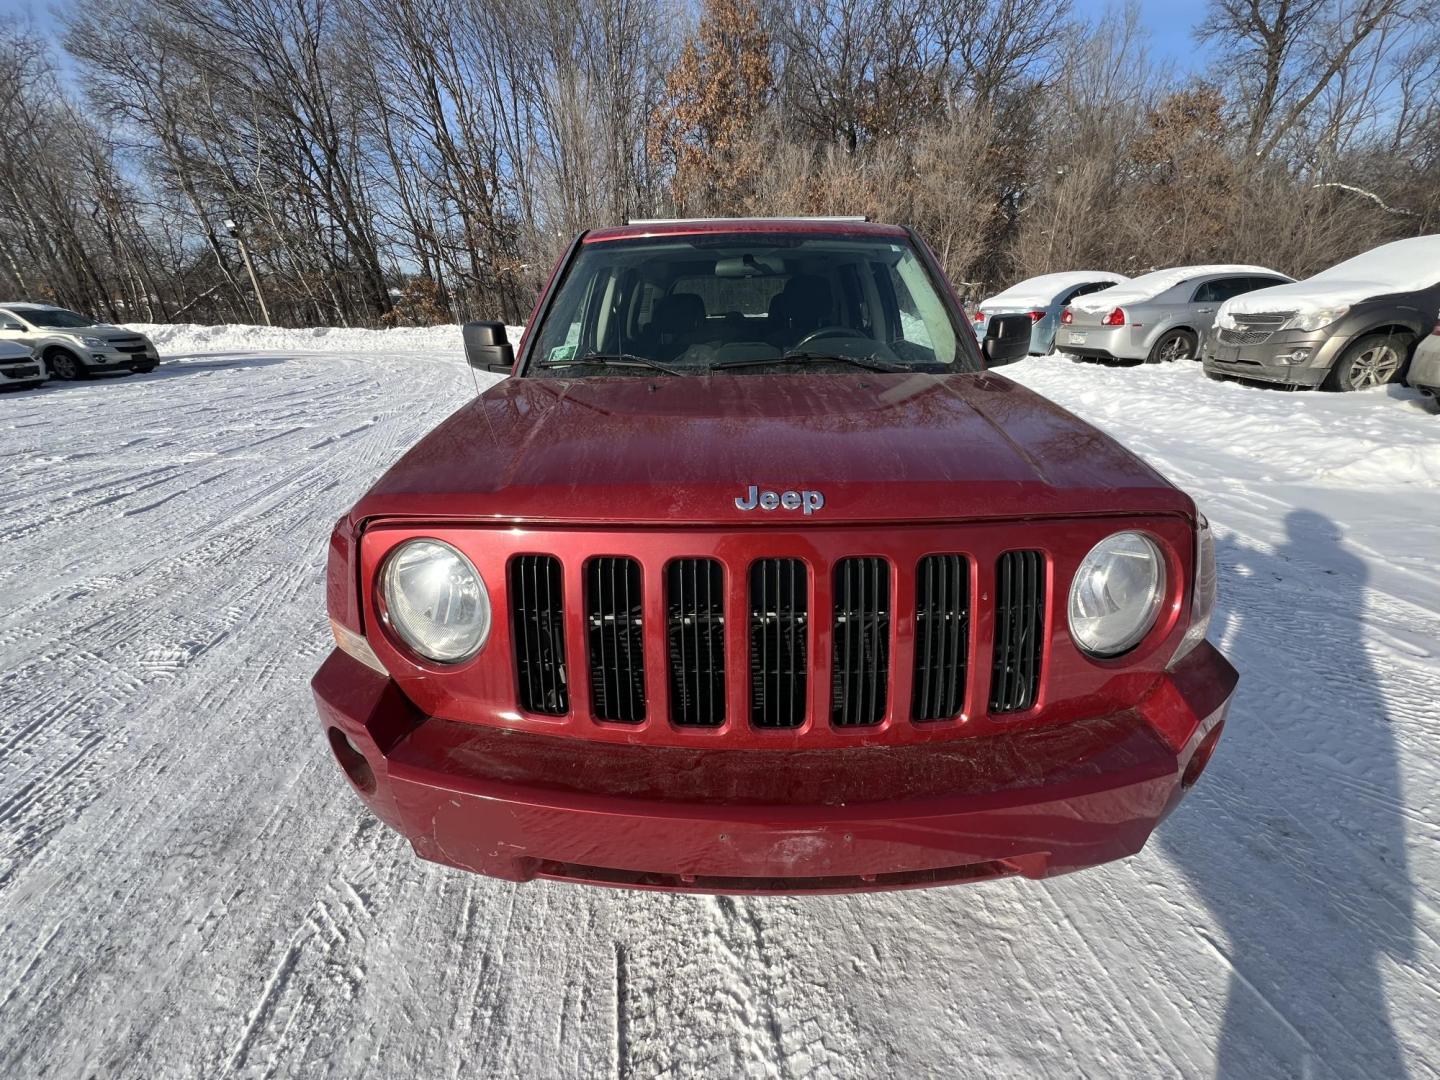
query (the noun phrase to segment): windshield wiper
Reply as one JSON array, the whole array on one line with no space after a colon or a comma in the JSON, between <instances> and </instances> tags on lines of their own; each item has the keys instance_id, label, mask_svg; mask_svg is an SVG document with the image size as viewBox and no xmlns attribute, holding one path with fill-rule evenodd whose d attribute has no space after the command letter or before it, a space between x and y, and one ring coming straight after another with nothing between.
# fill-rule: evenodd
<instances>
[{"instance_id":1,"label":"windshield wiper","mask_svg":"<svg viewBox=\"0 0 1440 1080\"><path fill-rule=\"evenodd\" d=\"M888 363L879 359L873 353L861 357L805 351L788 353L777 357L761 358L748 358L724 362L714 365L712 370L793 363L837 362L846 363L876 372L889 373L905 373L912 370L907 367Z\"/></svg>"},{"instance_id":2,"label":"windshield wiper","mask_svg":"<svg viewBox=\"0 0 1440 1080\"><path fill-rule=\"evenodd\" d=\"M591 353L570 359L539 362L537 366L546 369L553 369L578 366L642 367L677 376L684 376L683 372L640 355L622 352L613 354Z\"/></svg>"}]
</instances>

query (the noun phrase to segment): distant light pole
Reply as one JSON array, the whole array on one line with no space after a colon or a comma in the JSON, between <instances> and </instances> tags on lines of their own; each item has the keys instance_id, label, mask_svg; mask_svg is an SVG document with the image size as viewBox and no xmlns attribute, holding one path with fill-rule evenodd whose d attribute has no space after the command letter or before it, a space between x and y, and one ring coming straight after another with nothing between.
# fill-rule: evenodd
<instances>
[{"instance_id":1,"label":"distant light pole","mask_svg":"<svg viewBox=\"0 0 1440 1080\"><path fill-rule=\"evenodd\" d=\"M236 240L243 261L250 279L266 325L273 325L264 299L247 245L236 220L227 218L223 223L230 236Z\"/></svg>"}]
</instances>

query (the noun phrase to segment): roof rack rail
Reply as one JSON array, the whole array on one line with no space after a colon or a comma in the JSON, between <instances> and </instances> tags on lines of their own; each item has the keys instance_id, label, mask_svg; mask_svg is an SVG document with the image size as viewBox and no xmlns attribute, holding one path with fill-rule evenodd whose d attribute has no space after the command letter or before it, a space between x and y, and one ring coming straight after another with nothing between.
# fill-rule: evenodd
<instances>
[{"instance_id":1,"label":"roof rack rail","mask_svg":"<svg viewBox=\"0 0 1440 1080\"><path fill-rule=\"evenodd\" d=\"M868 215L845 216L841 215L780 215L775 217L761 216L733 217L660 218L627 218L626 225L651 225L709 221L752 221L759 220L792 221L852 222L865 223L871 221Z\"/></svg>"}]
</instances>

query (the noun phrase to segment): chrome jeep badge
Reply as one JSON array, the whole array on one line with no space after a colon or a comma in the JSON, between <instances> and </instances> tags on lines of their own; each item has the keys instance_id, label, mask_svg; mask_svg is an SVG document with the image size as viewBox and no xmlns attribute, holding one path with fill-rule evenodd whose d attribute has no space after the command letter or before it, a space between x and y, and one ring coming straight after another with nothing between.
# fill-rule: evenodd
<instances>
[{"instance_id":1,"label":"chrome jeep badge","mask_svg":"<svg viewBox=\"0 0 1440 1080\"><path fill-rule=\"evenodd\" d=\"M746 495L735 499L736 508L743 511L750 511L758 508L766 512L781 509L790 511L801 510L807 517L825 506L824 496L820 491L807 489L778 492L770 490L760 490L754 484L748 487Z\"/></svg>"}]
</instances>

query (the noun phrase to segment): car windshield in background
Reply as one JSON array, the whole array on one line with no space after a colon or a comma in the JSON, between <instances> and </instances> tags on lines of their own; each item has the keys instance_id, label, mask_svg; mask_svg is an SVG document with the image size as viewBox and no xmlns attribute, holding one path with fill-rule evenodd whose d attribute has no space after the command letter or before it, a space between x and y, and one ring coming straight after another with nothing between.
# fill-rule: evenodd
<instances>
[{"instance_id":1,"label":"car windshield in background","mask_svg":"<svg viewBox=\"0 0 1440 1080\"><path fill-rule=\"evenodd\" d=\"M34 326L52 328L81 328L95 325L95 319L64 309L22 309L19 313Z\"/></svg>"},{"instance_id":2,"label":"car windshield in background","mask_svg":"<svg viewBox=\"0 0 1440 1080\"><path fill-rule=\"evenodd\" d=\"M901 239L783 234L711 234L642 238L583 245L558 289L531 353L527 374L556 376L767 373L781 370L954 372L979 370L978 357L963 349L949 303L912 247Z\"/></svg>"}]
</instances>

